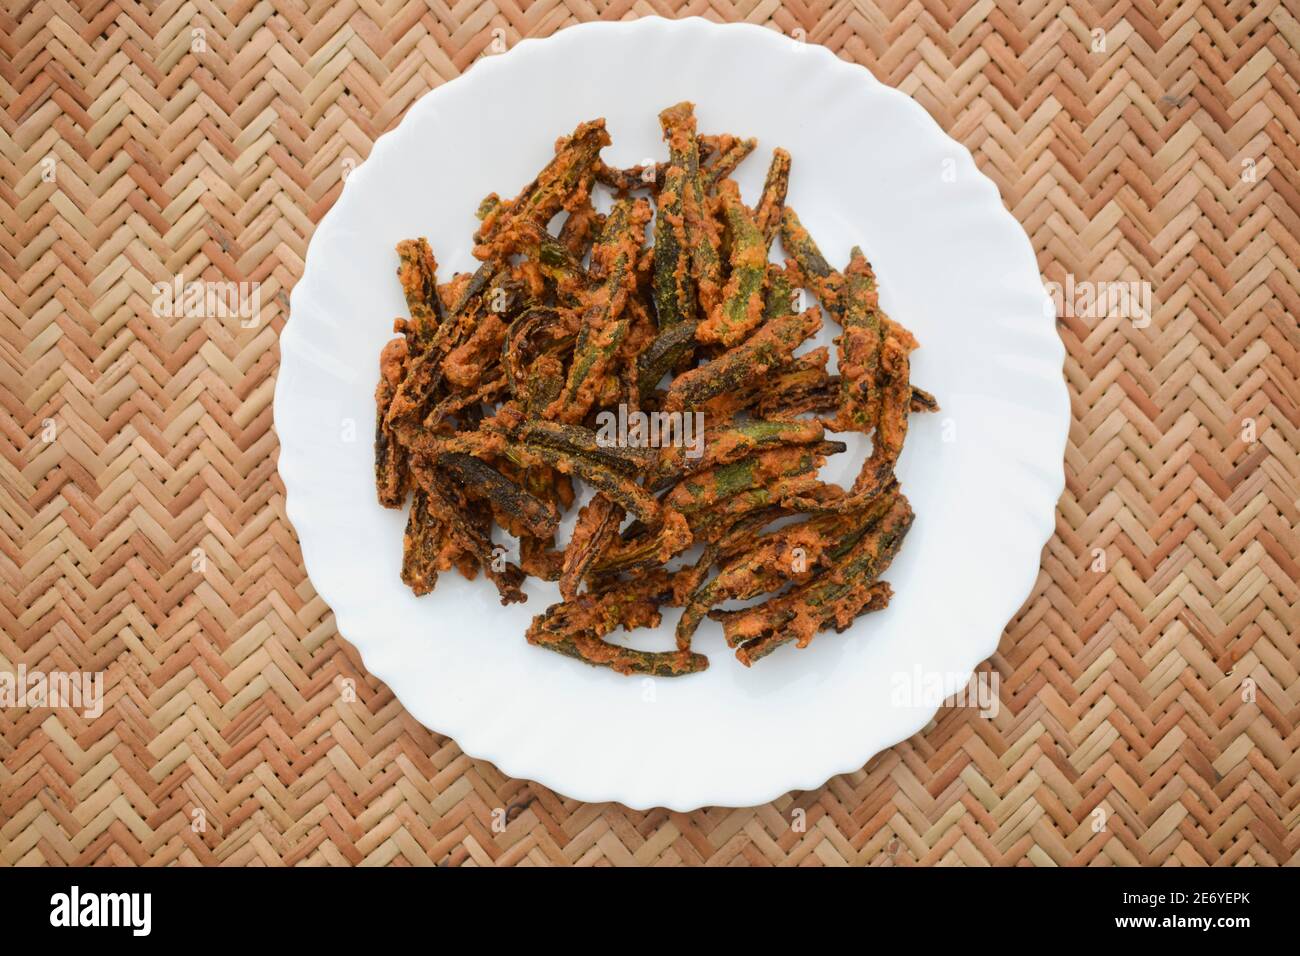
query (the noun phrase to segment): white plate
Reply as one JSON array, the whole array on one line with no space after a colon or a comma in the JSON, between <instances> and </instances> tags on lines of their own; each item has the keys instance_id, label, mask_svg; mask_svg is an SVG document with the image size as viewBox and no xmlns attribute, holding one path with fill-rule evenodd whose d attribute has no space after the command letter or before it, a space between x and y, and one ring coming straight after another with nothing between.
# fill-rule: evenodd
<instances>
[{"instance_id":1,"label":"white plate","mask_svg":"<svg viewBox=\"0 0 1300 956\"><path fill-rule=\"evenodd\" d=\"M755 26L649 19L572 27L546 40L527 40L423 97L349 177L341 197L315 232L284 334L274 407L288 507L313 585L334 610L340 631L418 720L504 771L587 801L616 800L635 808L753 805L861 767L872 755L924 727L935 706L901 706L895 693L919 675L949 674L952 687L995 650L1001 631L1031 590L1063 485L1062 463L1068 420L1062 349L1028 239L964 148L946 136L918 104L825 50ZM416 599L398 580L404 516L375 503L371 443L378 352L405 306L395 275L397 240L427 235L443 278L475 266L469 247L477 202L490 191L512 196L548 160L555 139L589 117L606 116L613 143L603 156L617 166L662 156L657 111L684 98L696 102L700 130L759 137L759 148L738 174L743 196L754 202L773 146L784 146L794 157L789 200L833 263L844 264L851 244L861 244L879 274L883 307L917 335L912 380L938 395L943 412L916 416L897 473L918 517L887 577L896 590L892 604L841 634L823 633L805 650L786 647L747 670L725 648L718 625L706 621L695 642L713 664L706 673L678 679L636 679L589 667L524 643L529 619L557 598L554 586L530 581L528 604L502 608L491 585L444 573L434 594ZM669 648L676 612L670 609L659 632L637 632L635 646ZM825 475L851 479L863 448L852 460Z\"/></svg>"}]
</instances>

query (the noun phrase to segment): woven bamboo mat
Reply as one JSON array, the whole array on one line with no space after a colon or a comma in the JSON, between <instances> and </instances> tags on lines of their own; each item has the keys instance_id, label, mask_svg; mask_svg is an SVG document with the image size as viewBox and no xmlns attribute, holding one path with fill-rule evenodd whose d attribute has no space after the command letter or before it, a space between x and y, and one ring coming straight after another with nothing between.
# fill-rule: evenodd
<instances>
[{"instance_id":1,"label":"woven bamboo mat","mask_svg":"<svg viewBox=\"0 0 1300 956\"><path fill-rule=\"evenodd\" d=\"M1300 649L1297 645L1297 453L1300 286L1300 15L1294 2L930 2L461 2L382 0L366 3L9 0L0 16L0 427L0 670L104 671L106 706L97 719L68 708L0 708L0 862L7 864L934 864L1282 864L1300 861ZM758 808L674 814L577 803L464 756L451 740L427 732L365 671L306 577L285 511L270 411L280 332L313 227L340 193L342 172L421 95L501 46L582 20L660 13L760 22L823 44L917 98L949 133L968 145L1031 237L1047 280L1150 282L1152 321L1063 318L1073 410L1065 492L1035 591L985 668L1001 677L997 718L957 708L858 771ZM151 285L177 276L261 282L263 323L152 318Z\"/></svg>"}]
</instances>

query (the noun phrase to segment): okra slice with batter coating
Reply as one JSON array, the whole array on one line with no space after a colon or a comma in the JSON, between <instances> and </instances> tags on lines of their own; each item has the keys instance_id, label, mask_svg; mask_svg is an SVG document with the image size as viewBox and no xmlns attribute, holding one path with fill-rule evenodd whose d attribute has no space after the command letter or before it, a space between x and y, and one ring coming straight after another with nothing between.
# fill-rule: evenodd
<instances>
[{"instance_id":1,"label":"okra slice with batter coating","mask_svg":"<svg viewBox=\"0 0 1300 956\"><path fill-rule=\"evenodd\" d=\"M660 120L664 130L673 129L672 142L678 143L678 160L685 169L685 188L682 211L685 222L686 237L691 257L691 272L698 300L699 315L708 315L721 300L724 281L719 234L709 207L710 199L700 166L699 144L695 136L696 122L693 103L681 102L661 112Z\"/></svg>"},{"instance_id":2,"label":"okra slice with batter coating","mask_svg":"<svg viewBox=\"0 0 1300 956\"><path fill-rule=\"evenodd\" d=\"M689 448L680 443L661 448L654 469L655 476L650 486L658 491L690 474L733 462L773 447L810 444L823 441L825 434L824 424L816 421L748 419L704 432L702 454L696 458L689 457Z\"/></svg>"},{"instance_id":3,"label":"okra slice with batter coating","mask_svg":"<svg viewBox=\"0 0 1300 956\"><path fill-rule=\"evenodd\" d=\"M822 326L818 310L810 309L797 316L783 316L767 322L743 343L730 349L707 364L679 375L671 384L665 402L666 410L681 410L695 407L724 392L735 391L759 380L773 369L788 362L800 344L817 333Z\"/></svg>"},{"instance_id":4,"label":"okra slice with batter coating","mask_svg":"<svg viewBox=\"0 0 1300 956\"><path fill-rule=\"evenodd\" d=\"M527 598L520 588L526 576L517 565L503 560L501 552L494 549L491 537L491 515L480 503L473 501L440 469L427 459L417 456L412 459L412 472L418 484L427 493L429 506L437 517L446 523L449 535L459 548L473 556L496 587L502 604L525 602Z\"/></svg>"},{"instance_id":5,"label":"okra slice with batter coating","mask_svg":"<svg viewBox=\"0 0 1300 956\"><path fill-rule=\"evenodd\" d=\"M616 539L618 530L624 516L624 510L602 495L597 495L580 510L569 543L564 552L562 570L559 582L560 594L566 601L576 597L582 582L605 549Z\"/></svg>"},{"instance_id":6,"label":"okra slice with batter coating","mask_svg":"<svg viewBox=\"0 0 1300 956\"><path fill-rule=\"evenodd\" d=\"M404 533L401 580L418 596L430 593L435 587L439 572L450 568L459 548L451 542L446 522L439 516L426 491L417 487L413 493L411 508Z\"/></svg>"},{"instance_id":7,"label":"okra slice with batter coating","mask_svg":"<svg viewBox=\"0 0 1300 956\"><path fill-rule=\"evenodd\" d=\"M780 589L790 583L804 581L835 557L844 554L870 526L879 519L890 502L883 498L875 507L853 516L819 515L801 523L788 525L757 538L749 549L723 566L715 577L697 589L688 600L678 624L676 633L679 648L689 647L692 635L710 608L727 600L746 600Z\"/></svg>"},{"instance_id":8,"label":"okra slice with batter coating","mask_svg":"<svg viewBox=\"0 0 1300 956\"><path fill-rule=\"evenodd\" d=\"M582 607L582 617L574 624L571 619L577 614L568 607L596 600L582 593L574 601L552 606L536 618L528 629L528 643L597 667L605 667L625 675L637 674L659 678L676 678L708 669L708 658L700 654L678 650L639 650L618 645L602 639L603 633L613 632L620 623L630 631L634 627L656 627L660 621L658 608L643 600L632 618L620 605L613 611L599 605L594 611ZM654 606L654 615L648 612Z\"/></svg>"},{"instance_id":9,"label":"okra slice with batter coating","mask_svg":"<svg viewBox=\"0 0 1300 956\"><path fill-rule=\"evenodd\" d=\"M519 436L525 441L545 445L560 451L586 456L610 468L631 475L649 472L655 465L656 455L654 450L602 438L600 433L581 426L536 419L524 422L519 429Z\"/></svg>"},{"instance_id":10,"label":"okra slice with batter coating","mask_svg":"<svg viewBox=\"0 0 1300 956\"><path fill-rule=\"evenodd\" d=\"M742 139L731 137L725 148L704 173L704 185L707 192L716 188L718 184L731 175L744 159L756 148L757 140L753 138Z\"/></svg>"},{"instance_id":11,"label":"okra slice with batter coating","mask_svg":"<svg viewBox=\"0 0 1300 956\"><path fill-rule=\"evenodd\" d=\"M651 213L647 202L639 200L618 200L607 218L604 231L592 250L591 276L601 284L586 301L564 392L548 411L549 416L569 422L581 422L597 399L597 386L612 364L628 328L628 318L623 315L628 298L635 286L635 265Z\"/></svg>"},{"instance_id":12,"label":"okra slice with batter coating","mask_svg":"<svg viewBox=\"0 0 1300 956\"><path fill-rule=\"evenodd\" d=\"M723 301L697 328L697 340L706 343L719 343L729 348L740 342L764 320L764 289L767 273L767 251L762 234L757 227L749 210L742 203L735 181L725 180L720 184L719 195L730 238L730 274L723 292Z\"/></svg>"},{"instance_id":13,"label":"okra slice with batter coating","mask_svg":"<svg viewBox=\"0 0 1300 956\"><path fill-rule=\"evenodd\" d=\"M849 264L844 273L843 308L839 317L843 330L837 340L841 395L841 401L837 420L839 429L869 433L876 427L882 382L880 363L885 333L883 314L880 309L874 272L861 250L855 246L851 252Z\"/></svg>"},{"instance_id":14,"label":"okra slice with batter coating","mask_svg":"<svg viewBox=\"0 0 1300 956\"><path fill-rule=\"evenodd\" d=\"M696 322L683 322L661 330L637 358L637 380L640 396L644 399L653 393L664 376L685 361L694 349Z\"/></svg>"},{"instance_id":15,"label":"okra slice with batter coating","mask_svg":"<svg viewBox=\"0 0 1300 956\"><path fill-rule=\"evenodd\" d=\"M913 522L913 513L905 497L900 494L877 524L865 533L837 563L808 582L753 608L710 615L722 620L727 641L731 646L740 645L735 656L748 666L785 643L796 641L800 647L806 646L816 632L828 626L839 626L846 607L853 607L855 595L863 600L856 605L858 610L867 610L876 580L891 564Z\"/></svg>"},{"instance_id":16,"label":"okra slice with batter coating","mask_svg":"<svg viewBox=\"0 0 1300 956\"><path fill-rule=\"evenodd\" d=\"M779 480L815 472L824 464L827 456L844 451L847 447L843 442L822 441L809 444L769 449L740 460L686 477L673 487L663 499L663 504L676 510L690 518L694 515L708 512L739 493L776 484Z\"/></svg>"},{"instance_id":17,"label":"okra slice with batter coating","mask_svg":"<svg viewBox=\"0 0 1300 956\"><path fill-rule=\"evenodd\" d=\"M911 412L937 412L941 409L934 395L914 385L911 386L910 407Z\"/></svg>"},{"instance_id":18,"label":"okra slice with batter coating","mask_svg":"<svg viewBox=\"0 0 1300 956\"><path fill-rule=\"evenodd\" d=\"M535 497L480 459L464 453L445 453L438 456L438 465L462 486L468 495L485 499L518 524L527 534L541 538L551 537L558 528L559 515L554 505Z\"/></svg>"},{"instance_id":19,"label":"okra slice with batter coating","mask_svg":"<svg viewBox=\"0 0 1300 956\"><path fill-rule=\"evenodd\" d=\"M788 189L791 164L790 154L784 149L776 148L767 174L760 200L755 212L755 222L763 237L765 250L770 250L772 242L780 228L783 208Z\"/></svg>"},{"instance_id":20,"label":"okra slice with batter coating","mask_svg":"<svg viewBox=\"0 0 1300 956\"><path fill-rule=\"evenodd\" d=\"M841 311L841 295L844 277L828 263L793 208L786 206L782 209L780 233L784 250L796 263L803 283L818 299L825 308L836 315Z\"/></svg>"},{"instance_id":21,"label":"okra slice with batter coating","mask_svg":"<svg viewBox=\"0 0 1300 956\"><path fill-rule=\"evenodd\" d=\"M526 454L533 457L565 474L569 474L582 479L649 526L658 527L663 519L659 502L631 477L608 467L587 456L563 451L534 442L523 442L522 448Z\"/></svg>"},{"instance_id":22,"label":"okra slice with batter coating","mask_svg":"<svg viewBox=\"0 0 1300 956\"><path fill-rule=\"evenodd\" d=\"M653 280L657 320L660 329L666 329L680 322L694 320L696 307L694 283L691 271L691 249L685 219L685 205L692 151L698 161L693 130L693 116L680 105L661 112L659 118L664 138L669 145L670 159L664 172L657 198L653 254L654 275Z\"/></svg>"},{"instance_id":23,"label":"okra slice with batter coating","mask_svg":"<svg viewBox=\"0 0 1300 956\"><path fill-rule=\"evenodd\" d=\"M907 432L912 393L908 379L910 372L907 346L891 334L886 336L881 352L880 364L883 381L876 409L875 429L872 434L872 453L863 466L851 490L854 496L864 498L875 494L890 477L901 453Z\"/></svg>"},{"instance_id":24,"label":"okra slice with batter coating","mask_svg":"<svg viewBox=\"0 0 1300 956\"><path fill-rule=\"evenodd\" d=\"M387 422L388 411L404 375L408 351L406 338L394 338L385 345L380 355L380 377L376 389L376 421L374 445L377 496L381 505L390 508L400 508L404 502L409 482L405 450Z\"/></svg>"},{"instance_id":25,"label":"okra slice with batter coating","mask_svg":"<svg viewBox=\"0 0 1300 956\"><path fill-rule=\"evenodd\" d=\"M431 343L444 319L444 312L439 294L436 273L437 264L427 239L422 237L415 240L403 240L396 245L399 258L398 277L404 293L411 319L411 331L419 346L425 346Z\"/></svg>"},{"instance_id":26,"label":"okra slice with batter coating","mask_svg":"<svg viewBox=\"0 0 1300 956\"><path fill-rule=\"evenodd\" d=\"M493 245L524 219L545 225L567 204L580 205L584 186L588 183L601 149L610 142L603 118L581 123L571 135L558 143L555 156L515 199L498 202L488 213L474 236L476 244L475 253L481 259L491 259L495 252Z\"/></svg>"},{"instance_id":27,"label":"okra slice with batter coating","mask_svg":"<svg viewBox=\"0 0 1300 956\"><path fill-rule=\"evenodd\" d=\"M627 592L616 587L599 594L582 594L571 600L553 605L534 619L525 636L529 643L572 657L594 666L608 667L621 674L673 677L700 672L708 667L708 658L688 651L650 652L619 646L604 640L604 636L621 626L626 630L657 626L661 618L656 597Z\"/></svg>"},{"instance_id":28,"label":"okra slice with batter coating","mask_svg":"<svg viewBox=\"0 0 1300 956\"><path fill-rule=\"evenodd\" d=\"M787 270L773 263L768 263L767 270L766 290L764 294L764 320L769 321L774 318L792 314L803 310L797 308L799 296Z\"/></svg>"}]
</instances>

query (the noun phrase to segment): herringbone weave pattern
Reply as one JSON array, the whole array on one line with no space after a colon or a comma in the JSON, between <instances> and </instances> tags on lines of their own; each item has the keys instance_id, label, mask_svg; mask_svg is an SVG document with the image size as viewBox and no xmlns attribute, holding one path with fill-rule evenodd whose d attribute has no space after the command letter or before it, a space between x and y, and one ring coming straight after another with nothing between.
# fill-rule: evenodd
<instances>
[{"instance_id":1,"label":"herringbone weave pattern","mask_svg":"<svg viewBox=\"0 0 1300 956\"><path fill-rule=\"evenodd\" d=\"M105 671L107 702L98 719L70 709L0 708L0 861L6 864L685 863L742 864L1283 864L1300 860L1300 650L1297 646L1297 454L1300 286L1300 20L1294 0L1027 0L735 3L724 0L425 2L9 0L0 16L0 428L0 669ZM1033 595L988 666L1001 676L1001 712L991 721L959 708L857 772L759 808L675 814L579 804L463 756L452 741L427 732L362 667L308 581L284 509L270 405L287 302L314 226L339 194L342 172L421 95L504 45L582 20L654 13L756 21L827 46L915 97L972 152L1031 236L1047 280L1149 280L1155 305L1153 321L1062 319L1074 413L1058 526ZM249 330L229 321L153 318L150 285L175 277L260 281L264 322Z\"/></svg>"}]
</instances>

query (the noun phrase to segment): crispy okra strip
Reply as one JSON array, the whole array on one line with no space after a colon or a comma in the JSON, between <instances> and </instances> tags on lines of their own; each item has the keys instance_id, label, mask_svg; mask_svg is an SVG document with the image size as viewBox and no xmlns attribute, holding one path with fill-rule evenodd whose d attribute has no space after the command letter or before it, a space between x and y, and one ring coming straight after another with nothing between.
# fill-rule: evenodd
<instances>
[{"instance_id":1,"label":"crispy okra strip","mask_svg":"<svg viewBox=\"0 0 1300 956\"><path fill-rule=\"evenodd\" d=\"M587 456L563 451L535 442L523 442L522 449L528 454L563 473L579 477L649 526L659 527L663 517L659 503L646 490L630 477L606 466L598 461Z\"/></svg>"},{"instance_id":2,"label":"crispy okra strip","mask_svg":"<svg viewBox=\"0 0 1300 956\"><path fill-rule=\"evenodd\" d=\"M937 412L941 409L934 395L914 385L911 386L910 407L911 412Z\"/></svg>"},{"instance_id":3,"label":"crispy okra strip","mask_svg":"<svg viewBox=\"0 0 1300 956\"><path fill-rule=\"evenodd\" d=\"M837 315L841 308L840 300L844 277L829 265L808 231L803 225L794 209L787 205L782 210L780 231L784 250L796 263L804 285L811 290L825 308Z\"/></svg>"},{"instance_id":4,"label":"crispy okra strip","mask_svg":"<svg viewBox=\"0 0 1300 956\"><path fill-rule=\"evenodd\" d=\"M708 657L687 652L651 652L610 644L602 638L620 627L627 631L640 627L657 627L660 619L659 606L672 599L672 577L662 571L653 571L636 579L614 581L596 592L588 592L550 606L535 617L526 634L529 643L599 667L607 667L623 674L641 674L671 678L704 670L708 665Z\"/></svg>"},{"instance_id":5,"label":"crispy okra strip","mask_svg":"<svg viewBox=\"0 0 1300 956\"><path fill-rule=\"evenodd\" d=\"M538 443L563 452L584 455L607 467L631 475L647 472L654 467L656 457L655 450L603 440L599 433L578 425L564 424L535 418L524 423L519 430L520 437L525 441Z\"/></svg>"},{"instance_id":6,"label":"crispy okra strip","mask_svg":"<svg viewBox=\"0 0 1300 956\"><path fill-rule=\"evenodd\" d=\"M415 455L412 459L412 473L420 487L427 495L427 505L431 513L446 524L448 535L460 551L466 552L479 564L496 587L502 604L527 601L520 587L525 577L518 565L501 560L500 552L494 550L491 538L491 515L481 504L470 499L445 473L426 458Z\"/></svg>"},{"instance_id":7,"label":"crispy okra strip","mask_svg":"<svg viewBox=\"0 0 1300 956\"><path fill-rule=\"evenodd\" d=\"M690 265L691 250L684 213L692 151L698 161L698 153L695 149L693 114L678 105L662 112L659 117L664 138L669 145L670 157L657 198L653 253L654 276L653 281L657 320L660 329L667 329L678 323L695 319L695 294Z\"/></svg>"},{"instance_id":8,"label":"crispy okra strip","mask_svg":"<svg viewBox=\"0 0 1300 956\"><path fill-rule=\"evenodd\" d=\"M377 496L381 505L390 508L400 508L404 502L409 481L406 460L406 452L387 423L387 413L405 372L408 346L406 338L394 338L384 346L380 359L380 376L375 395L376 405L376 421L374 445Z\"/></svg>"},{"instance_id":9,"label":"crispy okra strip","mask_svg":"<svg viewBox=\"0 0 1300 956\"><path fill-rule=\"evenodd\" d=\"M707 431L703 438L703 453L697 458L691 459L687 453L689 449L682 443L661 448L654 469L655 478L650 487L657 489L663 488L689 474L737 461L767 449L780 446L799 445L821 442L826 434L821 422L809 421L748 419Z\"/></svg>"},{"instance_id":10,"label":"crispy okra strip","mask_svg":"<svg viewBox=\"0 0 1300 956\"><path fill-rule=\"evenodd\" d=\"M603 118L581 123L571 135L558 142L555 156L515 199L500 201L487 213L475 235L475 254L486 260L494 256L493 244L505 236L523 219L545 226L553 216L568 204L580 205L600 150L610 142Z\"/></svg>"},{"instance_id":11,"label":"crispy okra strip","mask_svg":"<svg viewBox=\"0 0 1300 956\"><path fill-rule=\"evenodd\" d=\"M466 283L455 306L447 315L431 342L408 362L407 372L391 402L385 420L401 438L401 433L420 421L444 384L443 359L447 351L459 344L478 325L478 316L484 305L484 298L496 298L495 289L507 290L510 281L508 276L499 275L495 263L484 263Z\"/></svg>"},{"instance_id":12,"label":"crispy okra strip","mask_svg":"<svg viewBox=\"0 0 1300 956\"><path fill-rule=\"evenodd\" d=\"M644 398L652 394L665 375L684 361L694 348L696 323L684 322L661 330L637 358L637 379L640 396Z\"/></svg>"},{"instance_id":13,"label":"crispy okra strip","mask_svg":"<svg viewBox=\"0 0 1300 956\"><path fill-rule=\"evenodd\" d=\"M692 652L650 652L613 644L588 634L583 633L567 637L563 636L550 640L528 638L529 642L595 666L608 667L620 674L665 677L677 677L700 672L708 668L708 657Z\"/></svg>"},{"instance_id":14,"label":"crispy okra strip","mask_svg":"<svg viewBox=\"0 0 1300 956\"><path fill-rule=\"evenodd\" d=\"M773 263L767 265L767 282L764 297L764 322L779 317L796 313L796 289L791 281L789 273L780 266Z\"/></svg>"},{"instance_id":15,"label":"crispy okra strip","mask_svg":"<svg viewBox=\"0 0 1300 956\"><path fill-rule=\"evenodd\" d=\"M880 367L883 382L876 408L875 428L872 437L872 453L863 466L851 490L854 497L865 498L874 495L890 478L905 441L912 393L909 381L909 363L907 347L893 335L887 335L881 350Z\"/></svg>"},{"instance_id":16,"label":"crispy okra strip","mask_svg":"<svg viewBox=\"0 0 1300 956\"><path fill-rule=\"evenodd\" d=\"M512 322L502 346L501 364L505 372L508 387L511 393L526 404L531 395L530 371L540 356L561 354L572 346L575 336L566 323L562 312L546 307L534 306L516 317Z\"/></svg>"},{"instance_id":17,"label":"crispy okra strip","mask_svg":"<svg viewBox=\"0 0 1300 956\"><path fill-rule=\"evenodd\" d=\"M755 212L755 222L763 237L765 250L770 250L772 242L780 228L785 198L788 190L791 162L790 154L785 149L775 148L759 202Z\"/></svg>"},{"instance_id":18,"label":"crispy okra strip","mask_svg":"<svg viewBox=\"0 0 1300 956\"><path fill-rule=\"evenodd\" d=\"M587 197L569 213L560 229L558 241L572 259L579 263L587 253L594 239L601 230L604 216L596 211L588 192Z\"/></svg>"},{"instance_id":19,"label":"crispy okra strip","mask_svg":"<svg viewBox=\"0 0 1300 956\"><path fill-rule=\"evenodd\" d=\"M757 140L753 138L737 139L733 137L731 143L727 147L708 168L704 177L704 184L707 192L717 187L719 183L731 175L739 165L755 148L757 144Z\"/></svg>"},{"instance_id":20,"label":"crispy okra strip","mask_svg":"<svg viewBox=\"0 0 1300 956\"><path fill-rule=\"evenodd\" d=\"M800 647L806 646L818 631L828 626L845 627L855 614L875 608L883 591L875 586L879 575L885 571L897 553L913 521L913 514L907 499L899 493L883 517L858 540L849 551L830 568L807 582L758 606L738 612L713 612L710 616L723 621L725 636L730 646L740 645L735 656L748 666L785 643L796 641Z\"/></svg>"},{"instance_id":21,"label":"crispy okra strip","mask_svg":"<svg viewBox=\"0 0 1300 956\"><path fill-rule=\"evenodd\" d=\"M439 516L426 491L417 487L412 496L412 503L404 533L401 580L418 596L431 592L435 587L439 572L449 568L458 549L450 542L446 522Z\"/></svg>"},{"instance_id":22,"label":"crispy okra strip","mask_svg":"<svg viewBox=\"0 0 1300 956\"><path fill-rule=\"evenodd\" d=\"M817 309L810 309L799 315L779 317L763 325L748 340L730 349L707 364L679 375L672 383L665 401L665 409L681 410L695 407L724 392L733 391L759 380L773 369L789 361L795 349L820 329L821 320Z\"/></svg>"},{"instance_id":23,"label":"crispy okra strip","mask_svg":"<svg viewBox=\"0 0 1300 956\"><path fill-rule=\"evenodd\" d=\"M422 426L426 431L436 430L452 416L465 412L471 407L486 402L494 402L507 388L505 376L499 375L479 386L475 391L459 393L447 396L439 401L425 417Z\"/></svg>"},{"instance_id":24,"label":"crispy okra strip","mask_svg":"<svg viewBox=\"0 0 1300 956\"><path fill-rule=\"evenodd\" d=\"M569 422L582 421L598 397L597 385L611 365L627 331L628 319L623 315L628 298L635 286L635 264L651 214L648 204L639 200L618 200L607 218L604 230L592 251L591 276L601 284L587 299L564 392L548 411L551 416Z\"/></svg>"},{"instance_id":25,"label":"crispy okra strip","mask_svg":"<svg viewBox=\"0 0 1300 956\"><path fill-rule=\"evenodd\" d=\"M662 182L662 176L667 164L642 164L625 168L611 167L599 161L595 168L596 181L621 194L643 189L655 189L658 183Z\"/></svg>"},{"instance_id":26,"label":"crispy okra strip","mask_svg":"<svg viewBox=\"0 0 1300 956\"><path fill-rule=\"evenodd\" d=\"M399 263L397 274L405 296L411 318L410 329L419 347L427 346L434 338L444 319L444 312L439 294L436 273L437 265L427 239L421 237L415 240L403 240L397 244Z\"/></svg>"},{"instance_id":27,"label":"crispy okra strip","mask_svg":"<svg viewBox=\"0 0 1300 956\"><path fill-rule=\"evenodd\" d=\"M747 600L781 588L790 583L803 581L835 559L845 554L865 531L881 517L891 502L883 497L874 507L850 516L820 515L797 524L788 525L758 537L745 552L723 565L715 577L698 588L690 597L679 620L676 633L679 648L689 647L692 635L710 608L727 600Z\"/></svg>"},{"instance_id":28,"label":"crispy okra strip","mask_svg":"<svg viewBox=\"0 0 1300 956\"><path fill-rule=\"evenodd\" d=\"M719 343L729 348L740 342L764 320L764 288L767 272L767 252L762 233L758 229L750 212L741 201L735 181L724 180L718 189L730 239L730 274L723 292L723 301L697 328L696 337L701 343Z\"/></svg>"},{"instance_id":29,"label":"crispy okra strip","mask_svg":"<svg viewBox=\"0 0 1300 956\"><path fill-rule=\"evenodd\" d=\"M699 144L695 136L696 122L693 103L683 102L666 109L660 115L661 124L665 129L672 128L675 136L680 136L679 158L685 169L685 189L682 209L685 222L686 237L691 256L691 275L697 292L699 313L707 316L721 300L724 281L718 229L709 208L710 201L700 164Z\"/></svg>"},{"instance_id":30,"label":"crispy okra strip","mask_svg":"<svg viewBox=\"0 0 1300 956\"><path fill-rule=\"evenodd\" d=\"M469 496L486 499L521 526L530 535L541 538L551 537L558 528L559 515L554 505L532 495L483 461L468 454L451 452L438 455L437 464L458 482Z\"/></svg>"},{"instance_id":31,"label":"crispy okra strip","mask_svg":"<svg viewBox=\"0 0 1300 956\"><path fill-rule=\"evenodd\" d=\"M626 630L657 626L660 620L658 608L670 590L665 576L659 575L654 582L663 581L660 593L645 594L644 590L620 588L616 585L598 594L581 594L573 599L553 605L534 619L526 634L528 642L583 661L594 666L608 667L619 673L671 677L702 671L708 667L708 659L702 655L688 652L646 652L613 644L602 639L621 626Z\"/></svg>"},{"instance_id":32,"label":"crispy okra strip","mask_svg":"<svg viewBox=\"0 0 1300 956\"><path fill-rule=\"evenodd\" d=\"M842 297L843 307L839 318L844 330L837 339L841 394L840 407L837 420L841 430L871 432L876 426L882 385L880 363L885 334L884 317L880 310L874 273L860 248L855 246L851 252L849 264L845 271Z\"/></svg>"},{"instance_id":33,"label":"crispy okra strip","mask_svg":"<svg viewBox=\"0 0 1300 956\"><path fill-rule=\"evenodd\" d=\"M557 302L563 305L576 304L589 281L589 277L580 260L586 249L575 254L566 243L563 236L556 238L542 230L536 245L534 255L542 274L554 290Z\"/></svg>"},{"instance_id":34,"label":"crispy okra strip","mask_svg":"<svg viewBox=\"0 0 1300 956\"><path fill-rule=\"evenodd\" d=\"M740 493L774 484L780 480L814 472L824 463L827 456L844 451L847 447L843 442L822 441L809 444L773 448L756 453L740 460L687 476L674 486L663 499L663 504L689 517L710 511Z\"/></svg>"},{"instance_id":35,"label":"crispy okra strip","mask_svg":"<svg viewBox=\"0 0 1300 956\"><path fill-rule=\"evenodd\" d=\"M624 510L604 496L598 494L580 510L569 543L564 552L562 571L559 581L559 591L565 600L573 599L594 563L615 538L624 516Z\"/></svg>"}]
</instances>

